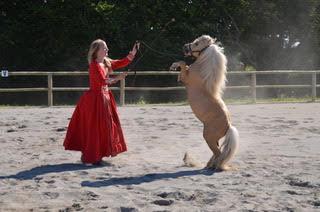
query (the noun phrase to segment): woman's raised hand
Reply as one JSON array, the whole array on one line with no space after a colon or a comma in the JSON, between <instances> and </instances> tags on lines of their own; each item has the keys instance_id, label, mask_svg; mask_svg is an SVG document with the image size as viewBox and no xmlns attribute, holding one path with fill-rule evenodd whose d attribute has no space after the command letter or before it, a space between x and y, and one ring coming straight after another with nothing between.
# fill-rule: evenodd
<instances>
[{"instance_id":1,"label":"woman's raised hand","mask_svg":"<svg viewBox=\"0 0 320 212\"><path fill-rule=\"evenodd\" d=\"M131 51L129 52L134 56L135 56L140 47L140 42L136 41L136 42L133 47Z\"/></svg>"}]
</instances>

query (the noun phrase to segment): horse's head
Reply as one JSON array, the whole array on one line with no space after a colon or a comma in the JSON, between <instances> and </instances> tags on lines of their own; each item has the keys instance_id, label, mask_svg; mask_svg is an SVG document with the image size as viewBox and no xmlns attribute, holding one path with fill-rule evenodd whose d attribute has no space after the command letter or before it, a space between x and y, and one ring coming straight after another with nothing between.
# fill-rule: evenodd
<instances>
[{"instance_id":1,"label":"horse's head","mask_svg":"<svg viewBox=\"0 0 320 212\"><path fill-rule=\"evenodd\" d=\"M186 58L187 57L191 57L198 58L203 51L208 47L215 42L215 39L207 35L202 35L193 41L193 42L185 44L183 47L183 52Z\"/></svg>"},{"instance_id":2,"label":"horse's head","mask_svg":"<svg viewBox=\"0 0 320 212\"><path fill-rule=\"evenodd\" d=\"M202 79L208 92L214 96L221 96L225 86L226 76L227 59L223 52L223 48L215 44L215 39L207 35L202 35L194 40L193 42L184 45L183 50L185 58L185 62L189 67L188 71L195 72L199 72Z\"/></svg>"}]
</instances>

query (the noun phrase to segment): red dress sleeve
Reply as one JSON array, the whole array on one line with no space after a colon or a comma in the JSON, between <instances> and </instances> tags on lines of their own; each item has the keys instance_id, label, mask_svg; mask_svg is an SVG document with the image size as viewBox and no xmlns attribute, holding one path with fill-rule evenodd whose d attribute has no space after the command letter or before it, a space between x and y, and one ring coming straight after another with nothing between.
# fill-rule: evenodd
<instances>
[{"instance_id":1,"label":"red dress sleeve","mask_svg":"<svg viewBox=\"0 0 320 212\"><path fill-rule=\"evenodd\" d=\"M111 66L112 70L120 69L121 68L125 67L131 63L131 60L127 57L124 58L119 60L111 60Z\"/></svg>"}]
</instances>

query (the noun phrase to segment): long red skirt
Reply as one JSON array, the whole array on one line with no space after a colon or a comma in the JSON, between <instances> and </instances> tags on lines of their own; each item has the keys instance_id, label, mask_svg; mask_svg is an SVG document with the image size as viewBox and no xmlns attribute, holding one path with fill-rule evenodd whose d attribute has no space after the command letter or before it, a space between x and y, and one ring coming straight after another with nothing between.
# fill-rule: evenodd
<instances>
[{"instance_id":1,"label":"long red skirt","mask_svg":"<svg viewBox=\"0 0 320 212\"><path fill-rule=\"evenodd\" d=\"M81 151L83 155L82 160L87 163L95 163L100 161L104 156L115 156L120 153L126 151L127 149L117 112L115 100L111 91L99 91L89 90L82 95L76 107L69 124L65 140L64 141L64 146L66 150L70 150Z\"/></svg>"}]
</instances>

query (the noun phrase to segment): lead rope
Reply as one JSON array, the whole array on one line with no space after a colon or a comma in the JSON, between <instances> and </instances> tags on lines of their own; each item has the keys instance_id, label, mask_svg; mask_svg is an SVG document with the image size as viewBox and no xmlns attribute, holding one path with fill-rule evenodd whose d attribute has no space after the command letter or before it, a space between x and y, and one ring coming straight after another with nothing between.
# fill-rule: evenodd
<instances>
[{"instance_id":1,"label":"lead rope","mask_svg":"<svg viewBox=\"0 0 320 212\"><path fill-rule=\"evenodd\" d=\"M168 21L158 34L155 39L153 39L152 43L149 45L148 45L143 41L140 42L145 45L148 48L144 51L143 55L139 50L138 48L138 52L139 51L141 55L136 61L128 70L128 72L132 70L137 64L141 60L148 50L148 49L157 53L160 54L164 55L169 56L169 54L161 52L156 50L151 47L154 42L155 44L155 42L165 30L169 24L175 22L175 19L173 18L169 21ZM133 85L135 84L136 74L136 69L135 71L133 83ZM138 42L140 41L135 41Z\"/></svg>"}]
</instances>

